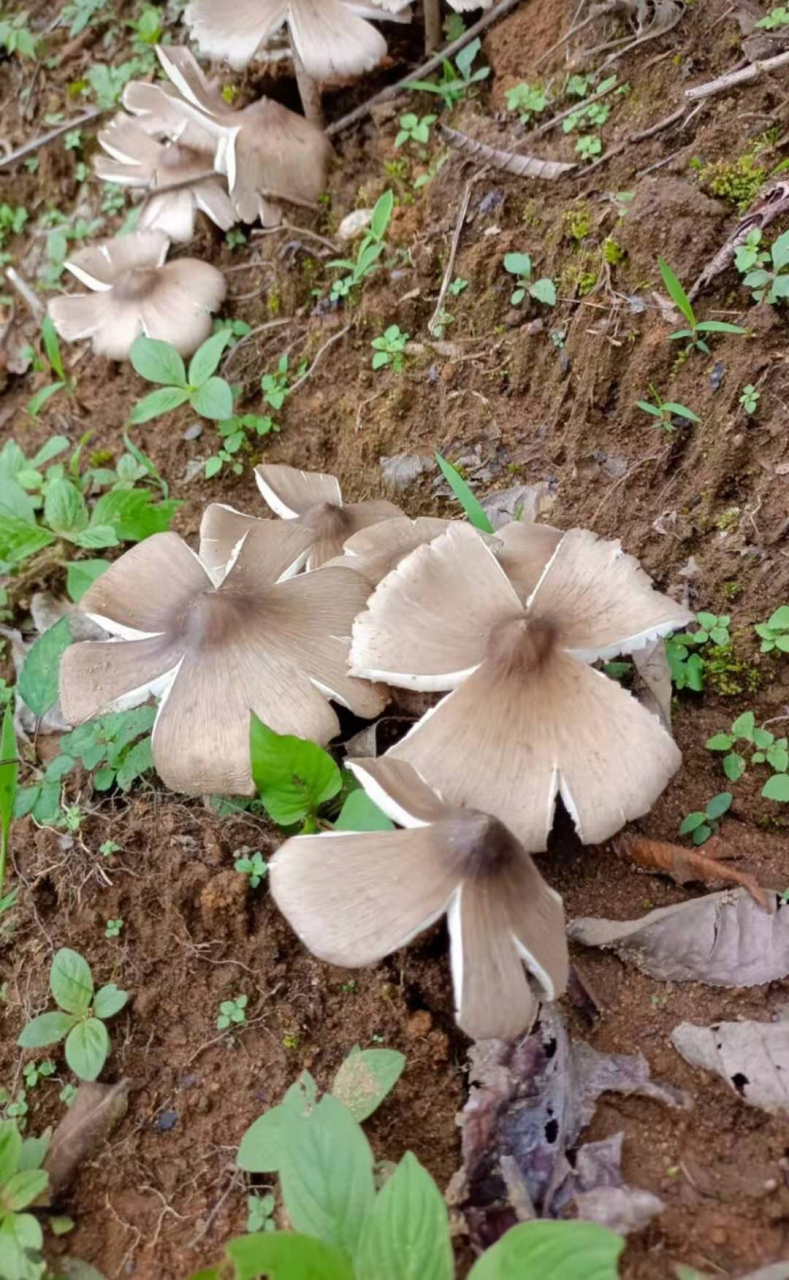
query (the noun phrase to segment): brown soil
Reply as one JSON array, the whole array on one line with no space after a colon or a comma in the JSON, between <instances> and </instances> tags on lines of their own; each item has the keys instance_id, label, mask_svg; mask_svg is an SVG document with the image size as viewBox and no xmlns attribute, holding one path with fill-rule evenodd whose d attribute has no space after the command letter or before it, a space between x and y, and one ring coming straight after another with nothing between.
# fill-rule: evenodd
<instances>
[{"instance_id":1,"label":"brown soil","mask_svg":"<svg viewBox=\"0 0 789 1280\"><path fill-rule=\"evenodd\" d=\"M737 223L735 206L700 189L697 164L739 155L772 127L758 161L770 170L782 159L784 87L768 79L707 101L686 130L631 145L588 178L537 184L490 171L476 181L454 272L470 284L449 306L456 320L445 336L461 355L416 354L401 374L371 372L369 341L391 323L425 341L469 169L454 155L415 198L411 181L426 166L393 149L399 102L338 139L330 207L315 227L330 236L343 215L392 187L400 199L390 234L403 262L369 280L357 310L312 316L310 290L325 280L316 242L294 231L255 240L234 254L206 228L191 251L233 271L228 312L257 326L276 316L291 324L260 334L234 357L234 377L246 379L251 411L259 376L287 349L294 368L351 319L352 325L280 414L281 434L264 443L266 459L337 472L350 500L382 492L381 455L479 452L483 492L520 482L550 485L552 524L589 526L638 555L663 590L688 592L693 607L731 613L737 668L720 688L678 697L674 722L685 765L638 831L672 841L683 816L725 786L719 765L702 744L748 706L763 720L788 714L787 659L759 656L751 627L789 597L786 321L781 310L750 306L731 269L701 299L702 316L747 317L751 337L718 339L713 354L681 360L647 288L659 287L658 255L689 283ZM226 819L150 784L125 797L93 794L86 776L77 799L86 815L75 837L18 823L13 852L21 889L16 932L0 954L0 979L6 982L0 1084L18 1083L21 1063L14 1041L26 1019L46 1006L48 959L64 943L83 952L102 981L116 980L135 994L133 1004L115 1020L107 1079L132 1078L129 1113L107 1146L81 1175L68 1201L77 1229L52 1247L94 1262L106 1275L178 1280L217 1258L227 1238L244 1229L246 1189L233 1157L244 1129L306 1066L325 1087L351 1046L382 1042L407 1054L406 1074L366 1129L378 1156L395 1160L410 1147L444 1187L459 1162L456 1113L463 1104L466 1042L453 1023L444 931L438 928L378 969L351 975L316 963L300 946L261 888L248 892L232 866L239 847L271 851L278 835L247 815ZM655 983L609 955L582 952L575 959L602 1012L592 1027L569 1008L572 1029L602 1050L644 1051L655 1074L691 1092L695 1108L681 1117L641 1098L602 1100L588 1136L625 1130L625 1179L658 1194L668 1206L651 1227L629 1240L622 1273L629 1280L664 1280L679 1262L725 1276L789 1257L789 1145L785 1123L762 1115L681 1061L667 1039L677 1022L770 1016L786 999L786 984L732 991ZM633 86L605 127L606 149L678 108L685 86L730 70L740 59L738 26L726 0L691 5L675 32L623 58L619 74ZM125 417L141 389L135 373L82 352L75 356L76 404L53 400L41 424L30 423L22 408L43 377L6 372L0 434L32 448L56 430L118 456ZM526 0L484 40L491 81L454 114L453 125L497 146L511 146L525 134L504 109L506 88L534 77L535 60L568 28L576 4ZM581 850L561 839L541 869L564 894L569 915L635 916L694 892L630 867L611 847ZM174 527L191 538L209 500L262 512L251 474L185 480L188 463L212 453L212 428L186 443L187 410L139 429L136 436L183 502ZM786 816L745 777L723 832L742 869L782 891L789 882ZM44 114L62 108L63 89L102 56L91 32L64 67L40 71L28 106L19 98L32 73L13 59L0 67L4 141L14 147L45 130ZM37 174L0 172L0 200L28 205L32 227L48 205L74 209L73 155L58 144L42 152ZM512 314L501 258L513 249L532 253L537 270L562 281L556 312ZM667 437L634 407L650 386L696 410L702 424ZM220 999L247 992L251 1026L236 1038L220 1037L214 1022ZM451 510L426 477L398 499L410 515ZM34 1133L63 1113L54 1083L29 1095ZM328 118L336 118L382 83L386 76L326 96ZM418 62L418 36L396 34L389 79ZM292 85L257 72L240 81L244 95L268 90L292 104ZM539 155L572 159L573 138L556 131L533 144ZM15 587L16 623L23 622L33 588L63 588L53 575ZM605 275L599 247L610 234L626 256ZM737 404L746 382L761 389L760 410L749 418ZM34 330L18 298L15 340ZM104 940L104 921L123 918L122 939ZM624 221L608 195L635 193ZM23 235L10 246L24 265L34 240ZM91 185L78 213L95 213L100 196ZM638 291L651 305L636 313L622 296ZM108 865L97 849L112 838L121 850ZM593 291L577 297L582 274L596 276ZM726 367L719 391L709 376L716 360ZM565 330L565 359L548 337ZM596 43L618 32L597 26Z\"/></svg>"}]
</instances>

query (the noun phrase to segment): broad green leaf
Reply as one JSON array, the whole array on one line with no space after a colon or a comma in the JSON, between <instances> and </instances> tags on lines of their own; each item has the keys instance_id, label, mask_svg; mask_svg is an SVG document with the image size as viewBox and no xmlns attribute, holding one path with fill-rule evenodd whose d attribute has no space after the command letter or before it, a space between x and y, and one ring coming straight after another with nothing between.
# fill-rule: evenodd
<instances>
[{"instance_id":1,"label":"broad green leaf","mask_svg":"<svg viewBox=\"0 0 789 1280\"><path fill-rule=\"evenodd\" d=\"M251 1234L232 1241L226 1247L226 1254L235 1266L235 1280L256 1280L262 1273L270 1280L354 1280L354 1274L349 1259L339 1251L316 1239L294 1233L275 1232Z\"/></svg>"},{"instance_id":2,"label":"broad green leaf","mask_svg":"<svg viewBox=\"0 0 789 1280\"><path fill-rule=\"evenodd\" d=\"M118 988L115 983L111 983L99 989L94 998L93 1007L95 1016L102 1019L110 1018L119 1012L127 1004L129 997L128 993Z\"/></svg>"},{"instance_id":3,"label":"broad green leaf","mask_svg":"<svg viewBox=\"0 0 789 1280\"><path fill-rule=\"evenodd\" d=\"M732 733L737 737L741 737L750 740L755 726L755 716L753 712L749 711L743 713L736 719L732 725Z\"/></svg>"},{"instance_id":4,"label":"broad green leaf","mask_svg":"<svg viewBox=\"0 0 789 1280\"><path fill-rule=\"evenodd\" d=\"M109 561L102 559L91 559L71 562L67 567L67 591L72 602L79 603L85 593L109 566Z\"/></svg>"},{"instance_id":5,"label":"broad green leaf","mask_svg":"<svg viewBox=\"0 0 789 1280\"><path fill-rule=\"evenodd\" d=\"M330 1092L347 1107L356 1121L360 1123L372 1114L395 1085L405 1066L406 1060L404 1055L395 1050L379 1049L362 1050L357 1047L346 1058L336 1075Z\"/></svg>"},{"instance_id":6,"label":"broad green leaf","mask_svg":"<svg viewBox=\"0 0 789 1280\"><path fill-rule=\"evenodd\" d=\"M452 1280L454 1273L453 1252L449 1235L447 1207L434 1181L411 1152L407 1152L396 1170L378 1194L364 1229L355 1266L357 1280Z\"/></svg>"},{"instance_id":7,"label":"broad green leaf","mask_svg":"<svg viewBox=\"0 0 789 1280\"><path fill-rule=\"evenodd\" d=\"M686 816L680 826L679 831L681 835L690 834L703 824L706 819L706 814L702 812L696 811Z\"/></svg>"},{"instance_id":8,"label":"broad green leaf","mask_svg":"<svg viewBox=\"0 0 789 1280\"><path fill-rule=\"evenodd\" d=\"M42 340L45 352L50 365L57 376L62 381L66 380L57 333L53 322L47 314L42 323Z\"/></svg>"},{"instance_id":9,"label":"broad green leaf","mask_svg":"<svg viewBox=\"0 0 789 1280\"><path fill-rule=\"evenodd\" d=\"M150 490L135 489L110 492L102 496L95 505L91 519L91 526L112 525L119 540L137 542L155 533L166 531L169 527L173 514L182 503L172 500L153 503Z\"/></svg>"},{"instance_id":10,"label":"broad green leaf","mask_svg":"<svg viewBox=\"0 0 789 1280\"><path fill-rule=\"evenodd\" d=\"M117 782L123 791L127 791L138 777L153 768L152 744L149 737L134 746L125 757L117 772Z\"/></svg>"},{"instance_id":11,"label":"broad green leaf","mask_svg":"<svg viewBox=\"0 0 789 1280\"><path fill-rule=\"evenodd\" d=\"M46 1187L48 1182L48 1175L46 1171L38 1169L17 1172L2 1188L4 1206L13 1212L18 1212L26 1208L33 1203Z\"/></svg>"},{"instance_id":12,"label":"broad green leaf","mask_svg":"<svg viewBox=\"0 0 789 1280\"><path fill-rule=\"evenodd\" d=\"M555 306L557 299L556 288L554 282L549 278L543 278L535 282L529 289L530 295L540 302L550 306Z\"/></svg>"},{"instance_id":13,"label":"broad green leaf","mask_svg":"<svg viewBox=\"0 0 789 1280\"><path fill-rule=\"evenodd\" d=\"M22 1139L14 1120L0 1121L0 1186L5 1185L18 1169L22 1148Z\"/></svg>"},{"instance_id":14,"label":"broad green leaf","mask_svg":"<svg viewBox=\"0 0 789 1280\"><path fill-rule=\"evenodd\" d=\"M244 1133L238 1150L236 1162L239 1168L249 1172L262 1173L277 1173L282 1167L294 1138L295 1127L311 1113L316 1103L317 1092L314 1080L308 1072L303 1072L296 1082L288 1088L281 1104L270 1109L257 1119Z\"/></svg>"},{"instance_id":15,"label":"broad green leaf","mask_svg":"<svg viewBox=\"0 0 789 1280\"><path fill-rule=\"evenodd\" d=\"M719 733L710 738L705 745L706 749L713 751L728 751L734 744L735 738L727 734Z\"/></svg>"},{"instance_id":16,"label":"broad green leaf","mask_svg":"<svg viewBox=\"0 0 789 1280\"><path fill-rule=\"evenodd\" d=\"M42 388L32 396L27 405L27 412L34 418L38 417L41 410L48 401L56 394L64 388L65 383L57 381Z\"/></svg>"},{"instance_id":17,"label":"broad green leaf","mask_svg":"<svg viewBox=\"0 0 789 1280\"><path fill-rule=\"evenodd\" d=\"M336 830L357 832L372 831L386 831L394 829L394 825L390 820L367 795L362 789L356 789L347 796L339 816L334 824Z\"/></svg>"},{"instance_id":18,"label":"broad green leaf","mask_svg":"<svg viewBox=\"0 0 789 1280\"><path fill-rule=\"evenodd\" d=\"M50 986L52 994L60 1008L69 1013L81 1016L85 1014L93 998L94 986L90 968L86 960L77 952L69 948L61 948L53 958L50 975Z\"/></svg>"},{"instance_id":19,"label":"broad green leaf","mask_svg":"<svg viewBox=\"0 0 789 1280\"><path fill-rule=\"evenodd\" d=\"M131 346L130 359L134 370L147 380L171 388L186 388L187 384L186 371L182 358L169 343L140 335Z\"/></svg>"},{"instance_id":20,"label":"broad green leaf","mask_svg":"<svg viewBox=\"0 0 789 1280\"><path fill-rule=\"evenodd\" d=\"M187 376L189 385L195 388L201 387L214 373L228 344L233 340L232 330L227 329L216 332L204 342L195 353L190 362Z\"/></svg>"},{"instance_id":21,"label":"broad green leaf","mask_svg":"<svg viewBox=\"0 0 789 1280\"><path fill-rule=\"evenodd\" d=\"M188 401L190 393L185 388L165 386L145 396L135 404L130 414L129 421L132 425L142 424L172 411Z\"/></svg>"},{"instance_id":22,"label":"broad green leaf","mask_svg":"<svg viewBox=\"0 0 789 1280\"><path fill-rule=\"evenodd\" d=\"M662 415L661 410L649 402L640 400L636 402L637 407L654 416L660 418Z\"/></svg>"},{"instance_id":23,"label":"broad green leaf","mask_svg":"<svg viewBox=\"0 0 789 1280\"><path fill-rule=\"evenodd\" d=\"M736 334L743 334L747 332L744 327L725 322L713 321L703 321L697 325L697 331L704 332L714 332Z\"/></svg>"},{"instance_id":24,"label":"broad green leaf","mask_svg":"<svg viewBox=\"0 0 789 1280\"><path fill-rule=\"evenodd\" d=\"M764 785L761 792L762 797L776 801L783 802L789 802L789 774L782 772L773 775Z\"/></svg>"},{"instance_id":25,"label":"broad green leaf","mask_svg":"<svg viewBox=\"0 0 789 1280\"><path fill-rule=\"evenodd\" d=\"M292 736L277 734L252 714L250 728L251 771L255 785L266 808L273 820L283 826L289 826L318 811L319 807L338 793L342 785L340 770L330 755L314 743Z\"/></svg>"},{"instance_id":26,"label":"broad green leaf","mask_svg":"<svg viewBox=\"0 0 789 1280\"><path fill-rule=\"evenodd\" d=\"M771 746L774 740L774 735L770 732L759 727L755 727L752 732L751 740L757 748L764 750Z\"/></svg>"},{"instance_id":27,"label":"broad green leaf","mask_svg":"<svg viewBox=\"0 0 789 1280\"><path fill-rule=\"evenodd\" d=\"M202 416L209 419L221 421L229 419L233 414L233 395L229 384L222 377L210 377L191 397L191 404L193 409Z\"/></svg>"},{"instance_id":28,"label":"broad green leaf","mask_svg":"<svg viewBox=\"0 0 789 1280\"><path fill-rule=\"evenodd\" d=\"M59 1280L62 1275L62 1280L105 1280L105 1276L93 1266L80 1259L68 1257L58 1258L57 1268Z\"/></svg>"},{"instance_id":29,"label":"broad green leaf","mask_svg":"<svg viewBox=\"0 0 789 1280\"><path fill-rule=\"evenodd\" d=\"M14 723L14 708L12 699L5 708L0 736L0 855L4 854L6 848L12 820L18 783L19 765L17 757L17 744ZM2 889L2 882L0 878L0 892Z\"/></svg>"},{"instance_id":30,"label":"broad green leaf","mask_svg":"<svg viewBox=\"0 0 789 1280\"><path fill-rule=\"evenodd\" d=\"M778 649L782 652L789 652L789 636L785 635L780 635L776 637L775 644Z\"/></svg>"},{"instance_id":31,"label":"broad green leaf","mask_svg":"<svg viewBox=\"0 0 789 1280\"><path fill-rule=\"evenodd\" d=\"M88 1018L76 1024L68 1035L65 1045L65 1057L70 1068L82 1080L93 1081L97 1079L104 1065L110 1049L109 1035L103 1022L97 1018Z\"/></svg>"},{"instance_id":32,"label":"broad green leaf","mask_svg":"<svg viewBox=\"0 0 789 1280\"><path fill-rule=\"evenodd\" d=\"M511 1229L474 1264L468 1280L618 1280L617 1262L625 1246L625 1239L606 1228L590 1222L576 1221L557 1222L545 1220L519 1224Z\"/></svg>"},{"instance_id":33,"label":"broad green leaf","mask_svg":"<svg viewBox=\"0 0 789 1280\"><path fill-rule=\"evenodd\" d=\"M56 435L48 439L36 453L30 461L30 466L34 469L41 469L54 458L70 448L71 443L66 436Z\"/></svg>"},{"instance_id":34,"label":"broad green leaf","mask_svg":"<svg viewBox=\"0 0 789 1280\"><path fill-rule=\"evenodd\" d=\"M670 297L692 328L696 326L694 311L685 290L673 270L666 261L661 258L657 261L665 285Z\"/></svg>"},{"instance_id":35,"label":"broad green leaf","mask_svg":"<svg viewBox=\"0 0 789 1280\"><path fill-rule=\"evenodd\" d=\"M789 750L783 747L776 746L767 751L767 760L771 767L777 772L785 773L789 768Z\"/></svg>"},{"instance_id":36,"label":"broad green leaf","mask_svg":"<svg viewBox=\"0 0 789 1280\"><path fill-rule=\"evenodd\" d=\"M36 509L32 499L14 478L0 479L0 517L8 517L20 520L31 526L36 526Z\"/></svg>"},{"instance_id":37,"label":"broad green leaf","mask_svg":"<svg viewBox=\"0 0 789 1280\"><path fill-rule=\"evenodd\" d=\"M662 408L687 420L697 423L701 421L698 415L680 403L676 402L664 402Z\"/></svg>"},{"instance_id":38,"label":"broad green leaf","mask_svg":"<svg viewBox=\"0 0 789 1280\"><path fill-rule=\"evenodd\" d=\"M481 505L465 481L451 464L438 453L434 456L453 493L463 508L470 523L479 530L490 534L494 532L491 522Z\"/></svg>"},{"instance_id":39,"label":"broad green leaf","mask_svg":"<svg viewBox=\"0 0 789 1280\"><path fill-rule=\"evenodd\" d=\"M510 253L504 256L503 264L506 271L518 277L523 277L528 278L531 274L532 267L530 255L523 253Z\"/></svg>"},{"instance_id":40,"label":"broad green leaf","mask_svg":"<svg viewBox=\"0 0 789 1280\"><path fill-rule=\"evenodd\" d=\"M741 778L746 768L746 760L738 753L734 752L724 757L723 764L724 773L730 781L735 782Z\"/></svg>"},{"instance_id":41,"label":"broad green leaf","mask_svg":"<svg viewBox=\"0 0 789 1280\"><path fill-rule=\"evenodd\" d=\"M354 1257L365 1220L373 1205L375 1194L372 1172L373 1160L371 1149L361 1129L341 1102L327 1093L298 1131L280 1173L284 1203L295 1230L314 1237Z\"/></svg>"},{"instance_id":42,"label":"broad green leaf","mask_svg":"<svg viewBox=\"0 0 789 1280\"><path fill-rule=\"evenodd\" d=\"M58 699L58 689L59 665L62 654L72 641L72 635L67 617L63 617L36 640L28 652L19 677L18 688L21 697L33 713L39 717L45 716Z\"/></svg>"},{"instance_id":43,"label":"broad green leaf","mask_svg":"<svg viewBox=\"0 0 789 1280\"><path fill-rule=\"evenodd\" d=\"M784 605L775 610L766 624L770 631L789 629L789 605ZM764 633L757 625L756 630L760 635Z\"/></svg>"},{"instance_id":44,"label":"broad green leaf","mask_svg":"<svg viewBox=\"0 0 789 1280\"><path fill-rule=\"evenodd\" d=\"M789 263L789 230L778 237L774 242L771 248L771 255L773 264L776 271L780 270Z\"/></svg>"},{"instance_id":45,"label":"broad green leaf","mask_svg":"<svg viewBox=\"0 0 789 1280\"><path fill-rule=\"evenodd\" d=\"M18 1163L18 1170L23 1171L41 1168L50 1144L50 1136L48 1131L38 1137L28 1137L23 1140L21 1153Z\"/></svg>"},{"instance_id":46,"label":"broad green leaf","mask_svg":"<svg viewBox=\"0 0 789 1280\"><path fill-rule=\"evenodd\" d=\"M48 487L44 507L44 521L56 534L68 536L82 531L87 527L89 516L85 500L77 488L69 480L61 479Z\"/></svg>"},{"instance_id":47,"label":"broad green leaf","mask_svg":"<svg viewBox=\"0 0 789 1280\"><path fill-rule=\"evenodd\" d=\"M43 1244L43 1233L39 1220L31 1213L9 1213L0 1219L0 1276L12 1278L16 1280L39 1280L41 1272L39 1252Z\"/></svg>"},{"instance_id":48,"label":"broad green leaf","mask_svg":"<svg viewBox=\"0 0 789 1280\"><path fill-rule=\"evenodd\" d=\"M731 793L727 792L723 792L713 797L708 803L706 807L706 818L714 820L718 819L727 812L731 805L733 797Z\"/></svg>"},{"instance_id":49,"label":"broad green leaf","mask_svg":"<svg viewBox=\"0 0 789 1280\"><path fill-rule=\"evenodd\" d=\"M382 239L387 229L394 206L394 194L392 190L386 190L378 200L373 210L370 227L371 233L378 242Z\"/></svg>"},{"instance_id":50,"label":"broad green leaf","mask_svg":"<svg viewBox=\"0 0 789 1280\"><path fill-rule=\"evenodd\" d=\"M17 1042L20 1047L27 1048L42 1048L59 1042L68 1034L75 1022L75 1015L62 1012L53 1012L43 1014L29 1022L23 1029Z\"/></svg>"}]
</instances>

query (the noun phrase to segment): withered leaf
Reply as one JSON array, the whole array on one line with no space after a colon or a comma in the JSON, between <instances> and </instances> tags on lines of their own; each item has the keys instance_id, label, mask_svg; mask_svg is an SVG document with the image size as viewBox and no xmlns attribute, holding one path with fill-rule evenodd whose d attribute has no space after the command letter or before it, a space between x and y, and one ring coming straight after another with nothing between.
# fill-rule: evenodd
<instances>
[{"instance_id":1,"label":"withered leaf","mask_svg":"<svg viewBox=\"0 0 789 1280\"><path fill-rule=\"evenodd\" d=\"M758 904L766 911L770 910L770 899L753 876L728 866L714 857L679 845L651 840L641 837L623 837L620 842L621 847L629 859L642 868L663 872L680 884L698 881L708 884L722 881L740 885L747 890Z\"/></svg>"},{"instance_id":2,"label":"withered leaf","mask_svg":"<svg viewBox=\"0 0 789 1280\"><path fill-rule=\"evenodd\" d=\"M55 1202L66 1190L123 1118L128 1106L129 1081L125 1079L113 1086L96 1082L84 1082L79 1086L76 1099L55 1130L44 1165L49 1175L48 1198Z\"/></svg>"},{"instance_id":3,"label":"withered leaf","mask_svg":"<svg viewBox=\"0 0 789 1280\"><path fill-rule=\"evenodd\" d=\"M702 982L715 986L734 987L760 985L789 975L789 909L772 890L765 893L772 912L766 912L743 888L708 895L670 907L657 909L637 920L622 922L591 918L576 919L568 928L570 939L588 946L608 948L631 960L647 975L661 980Z\"/></svg>"},{"instance_id":4,"label":"withered leaf","mask_svg":"<svg viewBox=\"0 0 789 1280\"><path fill-rule=\"evenodd\" d=\"M440 124L441 131L451 146L467 155L472 156L480 162L520 177L548 180L554 180L578 168L577 164L533 157L491 147L478 141L459 131Z\"/></svg>"},{"instance_id":5,"label":"withered leaf","mask_svg":"<svg viewBox=\"0 0 789 1280\"><path fill-rule=\"evenodd\" d=\"M683 1022L671 1033L671 1041L682 1057L692 1065L716 1073L747 1103L773 1114L789 1115L789 1022L762 1023L750 1020L739 1022L724 1022L705 1027Z\"/></svg>"}]
</instances>

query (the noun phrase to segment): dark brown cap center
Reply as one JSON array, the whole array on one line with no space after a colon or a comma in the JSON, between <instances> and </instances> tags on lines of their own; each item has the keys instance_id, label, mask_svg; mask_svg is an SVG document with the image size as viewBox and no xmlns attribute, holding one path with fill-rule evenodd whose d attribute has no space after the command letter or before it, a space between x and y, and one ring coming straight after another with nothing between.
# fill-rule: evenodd
<instances>
[{"instance_id":1,"label":"dark brown cap center","mask_svg":"<svg viewBox=\"0 0 789 1280\"><path fill-rule=\"evenodd\" d=\"M472 878L495 877L523 857L523 850L515 837L501 821L490 815L474 810L469 810L443 820L441 825L445 835L445 848L459 879Z\"/></svg>"},{"instance_id":2,"label":"dark brown cap center","mask_svg":"<svg viewBox=\"0 0 789 1280\"><path fill-rule=\"evenodd\" d=\"M332 539L341 537L350 531L350 520L348 515L342 507L331 503L320 503L309 508L301 518L301 523L315 530L318 539Z\"/></svg>"},{"instance_id":3,"label":"dark brown cap center","mask_svg":"<svg viewBox=\"0 0 789 1280\"><path fill-rule=\"evenodd\" d=\"M521 613L499 623L491 630L487 641L485 659L507 673L527 674L539 669L547 660L555 644L557 635L555 626L548 621L530 618L527 613Z\"/></svg>"},{"instance_id":4,"label":"dark brown cap center","mask_svg":"<svg viewBox=\"0 0 789 1280\"><path fill-rule=\"evenodd\" d=\"M122 273L116 281L113 287L113 293L121 302L137 302L152 295L159 283L158 268L131 268Z\"/></svg>"}]
</instances>

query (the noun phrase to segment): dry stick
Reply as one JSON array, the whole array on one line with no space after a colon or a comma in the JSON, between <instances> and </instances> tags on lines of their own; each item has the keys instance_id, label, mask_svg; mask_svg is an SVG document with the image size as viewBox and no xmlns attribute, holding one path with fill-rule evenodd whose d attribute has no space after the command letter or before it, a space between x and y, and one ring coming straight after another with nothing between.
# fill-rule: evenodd
<instances>
[{"instance_id":1,"label":"dry stick","mask_svg":"<svg viewBox=\"0 0 789 1280\"><path fill-rule=\"evenodd\" d=\"M5 273L6 279L24 301L36 319L40 319L45 309L41 301L26 282L13 267L7 267Z\"/></svg>"},{"instance_id":2,"label":"dry stick","mask_svg":"<svg viewBox=\"0 0 789 1280\"><path fill-rule=\"evenodd\" d=\"M70 120L12 152L0 161L0 170L8 167L17 161L47 145L66 132L84 125L116 109L115 107L101 109L97 108L78 117Z\"/></svg>"},{"instance_id":3,"label":"dry stick","mask_svg":"<svg viewBox=\"0 0 789 1280\"><path fill-rule=\"evenodd\" d=\"M451 244L450 252L435 310L428 324L428 331L435 336L436 327L441 327L439 323L447 293L452 277L456 257L462 232L469 206L472 187L488 170L484 169L474 175L466 184Z\"/></svg>"},{"instance_id":4,"label":"dry stick","mask_svg":"<svg viewBox=\"0 0 789 1280\"><path fill-rule=\"evenodd\" d=\"M425 52L430 55L441 46L441 23L440 0L424 0L423 10L424 14L425 38Z\"/></svg>"},{"instance_id":5,"label":"dry stick","mask_svg":"<svg viewBox=\"0 0 789 1280\"><path fill-rule=\"evenodd\" d=\"M490 10L461 36L419 67L410 72L395 84L387 86L365 103L356 108L347 115L329 125L326 131L328 136L334 136L367 116L374 107L395 97L416 78L421 79L438 69L444 61L451 58L477 36L519 4L521 0L500 0L500 3Z\"/></svg>"},{"instance_id":6,"label":"dry stick","mask_svg":"<svg viewBox=\"0 0 789 1280\"><path fill-rule=\"evenodd\" d=\"M290 231L314 240L335 253L339 252L337 245L325 237L309 229L300 227L289 223L282 223L275 227L256 229L252 231L252 237L261 237L280 233L284 231Z\"/></svg>"},{"instance_id":7,"label":"dry stick","mask_svg":"<svg viewBox=\"0 0 789 1280\"><path fill-rule=\"evenodd\" d=\"M308 369L293 385L290 389L289 394L292 395L301 388L312 374L325 353L331 346L342 338L349 332L354 322L350 321L345 327L330 337L317 352Z\"/></svg>"},{"instance_id":8,"label":"dry stick","mask_svg":"<svg viewBox=\"0 0 789 1280\"><path fill-rule=\"evenodd\" d=\"M696 101L728 90L742 84L757 80L761 74L767 73L789 64L789 50L770 59L755 62L748 66L737 71L731 72L717 79L689 89L685 91L685 98L690 101Z\"/></svg>"},{"instance_id":9,"label":"dry stick","mask_svg":"<svg viewBox=\"0 0 789 1280\"><path fill-rule=\"evenodd\" d=\"M586 176L622 152L628 145L645 140L664 130L680 120L686 115L686 108L682 107L663 120L645 130L630 135L626 139L597 160L580 171L576 176L580 177ZM688 115L688 120L692 117Z\"/></svg>"}]
</instances>

